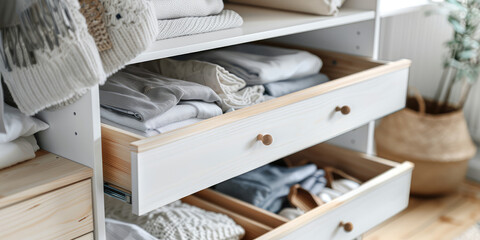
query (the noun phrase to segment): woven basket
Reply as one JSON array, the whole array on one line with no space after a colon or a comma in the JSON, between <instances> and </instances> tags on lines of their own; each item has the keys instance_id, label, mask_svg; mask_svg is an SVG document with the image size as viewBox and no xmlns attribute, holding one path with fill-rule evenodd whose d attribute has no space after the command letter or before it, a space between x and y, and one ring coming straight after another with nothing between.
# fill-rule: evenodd
<instances>
[{"instance_id":1,"label":"woven basket","mask_svg":"<svg viewBox=\"0 0 480 240\"><path fill-rule=\"evenodd\" d=\"M464 115L462 110L456 110L443 114L431 114L425 113L433 102L425 101L417 91L414 98L410 98L407 102L415 104L406 104L413 109L418 108L418 111L407 108L384 118L376 130L375 138L378 155L398 162L409 161L415 163L415 168L413 172L411 192L418 195L438 195L452 192L464 180L469 160L476 154L476 148L469 134Z\"/></svg>"}]
</instances>

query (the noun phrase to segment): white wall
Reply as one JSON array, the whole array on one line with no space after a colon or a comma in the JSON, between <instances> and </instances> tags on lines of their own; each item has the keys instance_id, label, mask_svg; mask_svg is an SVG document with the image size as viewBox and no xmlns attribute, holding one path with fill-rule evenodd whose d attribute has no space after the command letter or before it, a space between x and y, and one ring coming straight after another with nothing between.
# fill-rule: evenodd
<instances>
[{"instance_id":1,"label":"white wall","mask_svg":"<svg viewBox=\"0 0 480 240\"><path fill-rule=\"evenodd\" d=\"M434 15L427 17L423 11L409 13L381 19L381 24L379 58L386 60L396 60L402 58L407 58L413 61L410 73L410 85L420 90L424 96L432 98L435 94L442 73L443 59L447 52L444 43L452 37L452 31L444 16ZM465 108L467 120L468 120L472 134L476 140L480 142L480 82L474 88L472 92Z\"/></svg>"}]
</instances>

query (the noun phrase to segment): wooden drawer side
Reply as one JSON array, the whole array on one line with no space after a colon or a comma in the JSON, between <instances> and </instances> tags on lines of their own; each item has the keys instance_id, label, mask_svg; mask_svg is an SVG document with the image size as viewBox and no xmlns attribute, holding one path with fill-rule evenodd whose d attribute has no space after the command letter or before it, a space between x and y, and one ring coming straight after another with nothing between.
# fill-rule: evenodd
<instances>
[{"instance_id":1,"label":"wooden drawer side","mask_svg":"<svg viewBox=\"0 0 480 240\"><path fill-rule=\"evenodd\" d=\"M93 231L92 202L91 180L89 179L68 186L19 203L5 208L0 209L0 239L5 240L10 240L27 239L31 240L40 239L72 239L83 235Z\"/></svg>"}]
</instances>

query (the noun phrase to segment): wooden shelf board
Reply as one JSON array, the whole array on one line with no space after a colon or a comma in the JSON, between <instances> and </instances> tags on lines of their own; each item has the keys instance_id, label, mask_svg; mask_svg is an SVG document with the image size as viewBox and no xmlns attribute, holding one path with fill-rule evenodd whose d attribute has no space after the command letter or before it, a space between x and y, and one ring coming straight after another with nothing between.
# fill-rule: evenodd
<instances>
[{"instance_id":1,"label":"wooden shelf board","mask_svg":"<svg viewBox=\"0 0 480 240\"><path fill-rule=\"evenodd\" d=\"M375 11L342 8L337 16L318 16L306 14L262 8L236 4L226 4L224 8L233 10L240 14L244 20L243 27L218 31L157 41L150 46L146 51L130 62L130 64L142 62L200 51L266 39L298 33L321 29L374 19Z\"/></svg>"}]
</instances>

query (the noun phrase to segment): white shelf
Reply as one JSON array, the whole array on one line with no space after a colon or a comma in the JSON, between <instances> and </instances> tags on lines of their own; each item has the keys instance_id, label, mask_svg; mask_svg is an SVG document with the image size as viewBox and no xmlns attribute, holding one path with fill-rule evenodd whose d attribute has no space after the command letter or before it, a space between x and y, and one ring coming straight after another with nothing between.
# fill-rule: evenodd
<instances>
[{"instance_id":1,"label":"white shelf","mask_svg":"<svg viewBox=\"0 0 480 240\"><path fill-rule=\"evenodd\" d=\"M175 38L157 41L146 51L130 62L130 64L190 53L216 48L287 35L337 26L374 19L375 15L374 11L370 11L354 9L342 8L337 16L331 17L310 15L306 14L260 8L234 4L226 4L224 8L233 10L240 14L244 20L243 27L213 32Z\"/></svg>"},{"instance_id":2,"label":"white shelf","mask_svg":"<svg viewBox=\"0 0 480 240\"><path fill-rule=\"evenodd\" d=\"M388 17L411 12L422 10L429 6L433 5L432 4L429 0L381 0L379 9L379 13L380 17Z\"/></svg>"}]
</instances>

